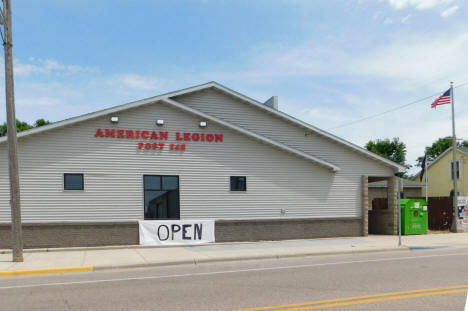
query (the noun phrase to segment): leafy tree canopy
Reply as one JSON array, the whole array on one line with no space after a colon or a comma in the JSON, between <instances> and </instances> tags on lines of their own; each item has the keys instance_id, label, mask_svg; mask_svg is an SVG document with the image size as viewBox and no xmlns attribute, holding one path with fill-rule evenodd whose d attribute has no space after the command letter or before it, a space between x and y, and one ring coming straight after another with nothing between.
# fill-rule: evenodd
<instances>
[{"instance_id":1,"label":"leafy tree canopy","mask_svg":"<svg viewBox=\"0 0 468 311\"><path fill-rule=\"evenodd\" d=\"M430 146L425 147L425 152L427 156L427 161L430 162L434 160L441 154L445 151L452 146L452 139L451 135L446 137L440 138L436 141ZM457 147L468 147L468 141L464 140L462 142L458 141L457 143ZM424 156L420 156L417 160L417 165L421 167Z\"/></svg>"},{"instance_id":2,"label":"leafy tree canopy","mask_svg":"<svg viewBox=\"0 0 468 311\"><path fill-rule=\"evenodd\" d=\"M44 126L45 125L50 124L50 122L46 120L42 119L38 119L34 124L35 125L31 125L26 122L20 121L21 120L16 120L17 133L18 132L19 132L30 129L36 127ZM0 125L0 137L6 135L7 133L7 124L6 122Z\"/></svg>"},{"instance_id":3,"label":"leafy tree canopy","mask_svg":"<svg viewBox=\"0 0 468 311\"><path fill-rule=\"evenodd\" d=\"M391 140L389 138L383 139L378 139L374 141L369 141L365 146L366 149L372 152L388 159L408 168L411 166L406 163L406 145L396 137Z\"/></svg>"},{"instance_id":4,"label":"leafy tree canopy","mask_svg":"<svg viewBox=\"0 0 468 311\"><path fill-rule=\"evenodd\" d=\"M37 120L36 119L34 126L34 127L38 127L50 124L50 121L46 120L42 118Z\"/></svg>"}]
</instances>

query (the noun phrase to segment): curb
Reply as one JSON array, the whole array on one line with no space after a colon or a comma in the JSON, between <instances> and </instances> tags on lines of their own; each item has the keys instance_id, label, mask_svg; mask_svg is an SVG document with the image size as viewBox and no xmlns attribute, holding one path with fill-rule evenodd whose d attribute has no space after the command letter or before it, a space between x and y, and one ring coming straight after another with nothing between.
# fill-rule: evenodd
<instances>
[{"instance_id":1,"label":"curb","mask_svg":"<svg viewBox=\"0 0 468 311\"><path fill-rule=\"evenodd\" d=\"M99 271L123 269L154 267L163 267L190 264L195 264L193 265L208 263L230 262L241 261L271 259L281 259L305 257L316 256L338 255L353 254L373 253L397 251L410 251L409 247L403 246L402 247L373 249L371 250L353 250L338 252L309 252L290 254L274 254L252 255L239 257L211 258L174 260L169 262L158 262L138 264L108 266L100 265L94 266L94 271Z\"/></svg>"},{"instance_id":2,"label":"curb","mask_svg":"<svg viewBox=\"0 0 468 311\"><path fill-rule=\"evenodd\" d=\"M304 257L317 256L356 254L385 252L398 251L410 251L411 249L405 245L401 247L381 248L375 249L355 250L320 252L308 252L289 254L285 253L281 254L270 254L238 256L229 256L222 258L202 258L198 259L194 258L177 260L162 262L151 262L140 264L116 265L115 266L107 265L84 266L78 267L54 268L23 270L0 271L0 277L25 276L34 275L57 274L83 272L102 271L109 270L154 267L163 267L189 264L198 265L196 264L226 262L271 259L280 259Z\"/></svg>"},{"instance_id":3,"label":"curb","mask_svg":"<svg viewBox=\"0 0 468 311\"><path fill-rule=\"evenodd\" d=\"M84 266L82 267L76 267L56 268L36 269L22 270L0 271L0 277L23 276L35 275L48 274L74 273L77 272L89 272L94 271L94 266Z\"/></svg>"}]
</instances>

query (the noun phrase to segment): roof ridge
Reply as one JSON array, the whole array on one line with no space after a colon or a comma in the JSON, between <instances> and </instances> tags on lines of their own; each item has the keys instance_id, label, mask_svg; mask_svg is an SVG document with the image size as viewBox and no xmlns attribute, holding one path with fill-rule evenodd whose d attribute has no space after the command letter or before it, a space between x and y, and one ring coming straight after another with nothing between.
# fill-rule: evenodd
<instances>
[{"instance_id":1,"label":"roof ridge","mask_svg":"<svg viewBox=\"0 0 468 311\"><path fill-rule=\"evenodd\" d=\"M405 167L365 149L357 145L339 137L289 115L285 113L267 106L262 103L229 88L215 81L205 83L175 91L166 93L136 101L104 109L74 117L29 130L18 133L18 138L50 130L56 128L73 124L109 114L114 113L152 103L162 99L169 98L214 87L274 114L323 136L331 140L346 146L349 148L381 162L396 169L401 172L405 170ZM0 143L7 142L7 137L0 137Z\"/></svg>"},{"instance_id":2,"label":"roof ridge","mask_svg":"<svg viewBox=\"0 0 468 311\"><path fill-rule=\"evenodd\" d=\"M257 139L281 149L295 154L303 158L305 158L334 171L335 173L341 169L335 165L317 157L310 155L310 154L276 141L236 125L230 123L213 116L207 114L169 98L167 98L160 100L185 111L186 112L192 113L219 124L232 129L245 135Z\"/></svg>"},{"instance_id":3,"label":"roof ridge","mask_svg":"<svg viewBox=\"0 0 468 311\"><path fill-rule=\"evenodd\" d=\"M276 109L269 107L258 101L238 92L227 87L217 82L212 81L213 86L232 95L240 98L247 102L252 104L260 108L268 111L273 114L275 114L301 126L313 131L320 135L337 142L342 144L354 150L365 154L368 156L385 163L398 169L399 172L403 172L407 169L403 166L384 157L383 157L355 144L337 136L324 130L318 128L308 123L294 117L286 113Z\"/></svg>"}]
</instances>

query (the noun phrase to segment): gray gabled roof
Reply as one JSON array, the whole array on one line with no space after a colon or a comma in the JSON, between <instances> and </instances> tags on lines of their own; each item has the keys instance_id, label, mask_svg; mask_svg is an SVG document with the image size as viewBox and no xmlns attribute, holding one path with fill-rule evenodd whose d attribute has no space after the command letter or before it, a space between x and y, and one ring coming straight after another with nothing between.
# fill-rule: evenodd
<instances>
[{"instance_id":1,"label":"gray gabled roof","mask_svg":"<svg viewBox=\"0 0 468 311\"><path fill-rule=\"evenodd\" d=\"M184 111L214 122L231 129L251 138L273 146L284 151L291 153L316 163L329 169L335 172L339 171L341 169L335 165L313 156L309 154L275 141L242 128L212 116L204 113L173 100L168 98L162 100L163 102L171 105Z\"/></svg>"},{"instance_id":2,"label":"gray gabled roof","mask_svg":"<svg viewBox=\"0 0 468 311\"><path fill-rule=\"evenodd\" d=\"M267 106L262 103L243 95L215 82L209 82L200 85L152 97L129 103L113 107L71 118L44 126L32 129L18 133L18 137L22 137L35 134L99 117L153 103L162 100L170 104L169 100L187 108L190 108L170 99L173 97L200 91L206 89L213 88L219 90L257 107L281 118L298 125L310 131L349 148L368 157L383 163L396 169L402 173L406 168L394 162L373 153L363 148L327 132L295 118L285 113L279 111ZM318 164L324 164L335 171L337 167L329 163L309 155L311 157L320 160ZM273 142L276 144L283 145L259 135L249 132L249 133L260 137L264 140L269 140L269 143ZM307 154L292 148L282 145L290 149L295 150L295 153L307 155ZM0 143L7 142L7 137L0 137ZM233 124L228 124L226 125L232 128ZM323 163L319 163L321 160Z\"/></svg>"},{"instance_id":3,"label":"gray gabled roof","mask_svg":"<svg viewBox=\"0 0 468 311\"><path fill-rule=\"evenodd\" d=\"M332 141L343 145L355 151L373 159L384 163L389 166L396 168L399 172L403 172L407 169L405 167L378 155L368 150L318 128L273 108L224 86L215 82L209 82L207 85L219 90L253 105L263 110L279 117L292 123L300 126L314 133L324 137ZM180 95L184 94L186 93L182 91Z\"/></svg>"}]
</instances>

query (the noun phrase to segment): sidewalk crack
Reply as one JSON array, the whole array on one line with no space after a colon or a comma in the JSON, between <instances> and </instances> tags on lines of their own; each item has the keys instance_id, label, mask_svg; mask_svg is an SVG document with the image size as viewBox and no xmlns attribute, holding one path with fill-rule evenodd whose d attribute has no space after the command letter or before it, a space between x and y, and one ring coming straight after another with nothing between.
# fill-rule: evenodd
<instances>
[{"instance_id":1,"label":"sidewalk crack","mask_svg":"<svg viewBox=\"0 0 468 311\"><path fill-rule=\"evenodd\" d=\"M134 249L134 250L143 260L147 265L149 263L144 256L140 253L138 249Z\"/></svg>"},{"instance_id":2,"label":"sidewalk crack","mask_svg":"<svg viewBox=\"0 0 468 311\"><path fill-rule=\"evenodd\" d=\"M86 260L87 255L87 251L85 251L87 250L83 251L83 256L81 264L81 266L84 266L84 264Z\"/></svg>"}]
</instances>

